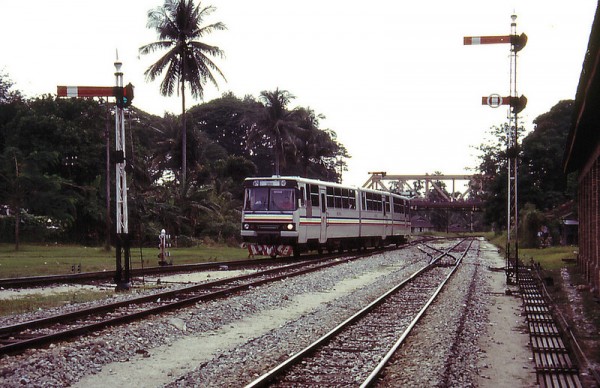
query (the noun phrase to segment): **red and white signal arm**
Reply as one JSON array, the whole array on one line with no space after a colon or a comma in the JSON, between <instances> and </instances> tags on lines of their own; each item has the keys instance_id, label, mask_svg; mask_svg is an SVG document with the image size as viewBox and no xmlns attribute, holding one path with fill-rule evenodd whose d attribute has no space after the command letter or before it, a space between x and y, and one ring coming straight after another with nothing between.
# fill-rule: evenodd
<instances>
[{"instance_id":1,"label":"red and white signal arm","mask_svg":"<svg viewBox=\"0 0 600 388\"><path fill-rule=\"evenodd\" d=\"M90 86L57 86L57 93L58 97L103 97L114 96L115 92L114 87Z\"/></svg>"},{"instance_id":2,"label":"red and white signal arm","mask_svg":"<svg viewBox=\"0 0 600 388\"><path fill-rule=\"evenodd\" d=\"M510 103L510 97L503 97L498 94L492 94L486 97L482 97L482 105L487 105L493 108L497 108L502 105L509 105Z\"/></svg>"},{"instance_id":3,"label":"red and white signal arm","mask_svg":"<svg viewBox=\"0 0 600 388\"><path fill-rule=\"evenodd\" d=\"M506 35L504 36L485 36L463 37L463 45L473 45L490 44L494 44L511 43L511 35Z\"/></svg>"}]
</instances>

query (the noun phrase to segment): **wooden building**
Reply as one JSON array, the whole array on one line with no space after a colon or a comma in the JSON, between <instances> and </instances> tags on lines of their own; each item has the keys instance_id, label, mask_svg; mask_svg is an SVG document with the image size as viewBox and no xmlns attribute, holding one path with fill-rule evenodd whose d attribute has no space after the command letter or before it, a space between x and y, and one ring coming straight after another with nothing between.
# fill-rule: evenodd
<instances>
[{"instance_id":1,"label":"wooden building","mask_svg":"<svg viewBox=\"0 0 600 388\"><path fill-rule=\"evenodd\" d=\"M566 173L578 171L578 211L579 221L578 240L579 244L578 266L587 279L596 294L600 294L600 165L600 8L597 8L578 86L571 129L566 144L564 159L564 169Z\"/></svg>"}]
</instances>

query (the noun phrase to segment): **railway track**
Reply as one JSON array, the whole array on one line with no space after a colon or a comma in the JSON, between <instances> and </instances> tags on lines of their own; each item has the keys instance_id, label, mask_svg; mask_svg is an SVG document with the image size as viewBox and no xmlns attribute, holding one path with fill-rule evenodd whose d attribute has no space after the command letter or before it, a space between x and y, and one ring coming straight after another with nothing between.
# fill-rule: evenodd
<instances>
[{"instance_id":1,"label":"railway track","mask_svg":"<svg viewBox=\"0 0 600 388\"><path fill-rule=\"evenodd\" d=\"M392 356L405 339L460 264L463 258L469 250L473 241L462 240L450 248L444 251L425 245L429 249L438 253L428 264L357 313L304 349L252 382L246 387L283 386L367 386L373 384ZM460 246L461 253L458 257L452 252Z\"/></svg>"},{"instance_id":2,"label":"railway track","mask_svg":"<svg viewBox=\"0 0 600 388\"><path fill-rule=\"evenodd\" d=\"M269 265L284 265L294 262L324 258L329 258L339 256L338 254L329 253L324 255L311 254L307 255L303 255L299 258L286 257L249 259L244 259L222 262L217 262L186 264L167 266L155 266L143 268L137 268L131 269L131 276L138 279L143 276L154 275L166 275L179 273L218 270L225 266L229 269L233 269L253 267ZM103 281L111 281L115 275L115 271L99 271L95 272L89 272L26 277L6 278L0 278L0 288L22 288L41 287L55 284L88 283ZM439 239L440 238L426 236L417 238L407 245L412 245ZM384 250L396 248L384 248Z\"/></svg>"},{"instance_id":3,"label":"railway track","mask_svg":"<svg viewBox=\"0 0 600 388\"><path fill-rule=\"evenodd\" d=\"M229 269L238 268L245 268L253 266L260 266L290 263L290 261L299 261L289 258L266 258L262 259L234 260L235 261L186 264L169 266L157 266L131 269L131 276L139 278L143 276L154 275L165 275L179 273L216 270L226 265ZM115 271L99 271L95 272L89 272L69 274L62 274L42 276L7 278L0 278L0 288L22 288L39 287L56 284L87 283L101 281L109 281L114 279ZM306 260L315 256L306 256L301 259Z\"/></svg>"},{"instance_id":4,"label":"railway track","mask_svg":"<svg viewBox=\"0 0 600 388\"><path fill-rule=\"evenodd\" d=\"M329 257L316 260L303 261L261 271L252 274L234 277L163 292L91 308L84 309L65 314L20 323L0 328L0 354L13 353L86 334L108 327L126 323L152 315L192 305L196 303L221 298L268 283L316 271L382 252L380 251L371 251L339 257Z\"/></svg>"}]
</instances>

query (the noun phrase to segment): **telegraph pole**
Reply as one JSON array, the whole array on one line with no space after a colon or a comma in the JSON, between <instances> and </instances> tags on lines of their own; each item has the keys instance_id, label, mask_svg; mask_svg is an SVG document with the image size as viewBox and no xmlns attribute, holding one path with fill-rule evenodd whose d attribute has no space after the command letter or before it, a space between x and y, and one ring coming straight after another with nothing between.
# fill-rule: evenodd
<instances>
[{"instance_id":1,"label":"telegraph pole","mask_svg":"<svg viewBox=\"0 0 600 388\"><path fill-rule=\"evenodd\" d=\"M522 95L518 98L517 89L517 53L528 43L526 34L517 35L516 24L517 15L513 14L511 18L511 34L506 36L494 36L464 37L464 45L509 43L511 47L510 52L510 92L508 97L502 97L498 94L492 94L487 97L482 97L482 104L495 108L505 104L510 106L507 140L507 237L505 256L505 269L508 283L513 281L518 282L519 261L518 250L518 156L519 152L518 141L518 115L525 107L528 99Z\"/></svg>"}]
</instances>

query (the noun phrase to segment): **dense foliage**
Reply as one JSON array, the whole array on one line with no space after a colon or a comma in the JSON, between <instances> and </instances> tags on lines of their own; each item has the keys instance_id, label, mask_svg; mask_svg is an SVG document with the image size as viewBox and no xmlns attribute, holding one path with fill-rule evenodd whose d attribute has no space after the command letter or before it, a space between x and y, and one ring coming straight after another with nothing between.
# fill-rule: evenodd
<instances>
[{"instance_id":1,"label":"dense foliage","mask_svg":"<svg viewBox=\"0 0 600 388\"><path fill-rule=\"evenodd\" d=\"M220 98L193 107L188 111L187 182L181 184L181 121L179 116L168 114L161 118L131 107L126 114L129 216L129 229L134 238L154 244L159 231L164 228L183 242L205 237L223 240L237 238L243 196L242 181L246 176L271 176L274 172L274 140L268 132L258 141L249 141L249 134L260 125L253 120L269 108L262 102L250 96L241 99L227 92ZM0 76L0 235L3 242L28 241L54 241L101 245L114 230L114 210L106 211L107 176L106 163L107 145L114 148L114 122L112 104L92 99L62 99L49 95L28 99L11 90L11 83L7 76ZM348 156L344 147L338 143L333 132L318 128L318 116L308 108L295 108L295 124L284 141L281 174L291 174L337 181L336 160ZM114 165L110 164L108 187L112 202L114 198Z\"/></svg>"},{"instance_id":2,"label":"dense foliage","mask_svg":"<svg viewBox=\"0 0 600 388\"><path fill-rule=\"evenodd\" d=\"M550 111L539 116L533 122L535 126L533 131L522 138L522 127L519 128L520 136L518 182L518 204L520 211L520 238L526 245L535 246L537 233L542 226L547 226L555 237L555 242L559 242L558 231L561 217L569 216L576 210L572 203L576 196L575 175L565 176L562 167L562 159L567 136L570 129L573 106L573 100L564 100L556 104ZM478 171L484 178L485 222L499 230L506 229L507 183L507 141L506 136L508 123L497 127L491 127L491 139L477 148L480 152Z\"/></svg>"},{"instance_id":3,"label":"dense foliage","mask_svg":"<svg viewBox=\"0 0 600 388\"><path fill-rule=\"evenodd\" d=\"M275 173L338 181L340 162L349 156L345 148L337 142L335 132L320 128L321 115L306 107L288 108L295 97L286 90L262 91L258 98L247 96L240 98L229 92L214 100L194 106L187 111L187 181L182 183L182 116L167 114L160 118L131 107L126 116L130 232L135 239L154 244L158 233L163 228L184 243L205 237L224 241L238 237L243 178L250 176L269 176ZM106 160L114 144L113 103L91 99L62 99L48 95L27 99L14 89L7 75L0 74L0 240L6 242L33 241L69 242L98 245L107 242L114 228L114 165L107 167ZM519 198L521 236L525 245L535 245L538 228L547 225L556 235L557 222L574 207L567 206L575 197L575 177L563 175L561 157L570 126L573 101L561 101L548 112L536 118L534 130L522 138L519 154ZM491 128L489 141L479 146L478 174L483 177L484 187L477 192L486 202L483 222L499 231L506 228L506 143L507 123ZM440 211L428 216L439 230L481 222L470 215ZM437 184L449 197L459 193L447 193L442 181ZM439 194L432 190L422 195L434 196Z\"/></svg>"}]
</instances>

